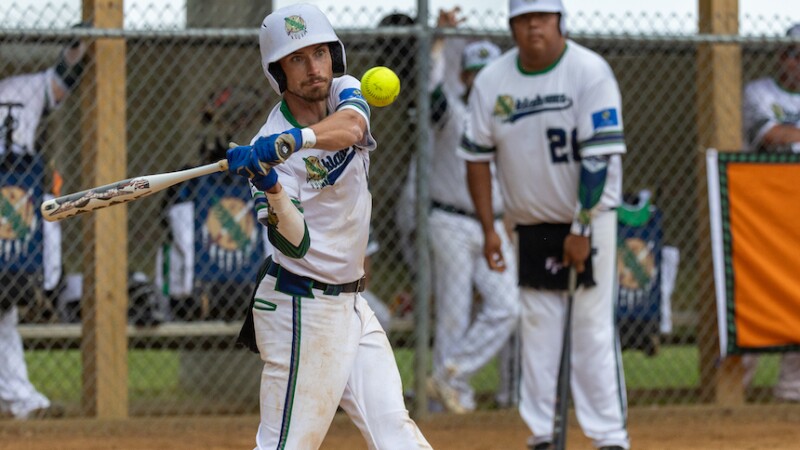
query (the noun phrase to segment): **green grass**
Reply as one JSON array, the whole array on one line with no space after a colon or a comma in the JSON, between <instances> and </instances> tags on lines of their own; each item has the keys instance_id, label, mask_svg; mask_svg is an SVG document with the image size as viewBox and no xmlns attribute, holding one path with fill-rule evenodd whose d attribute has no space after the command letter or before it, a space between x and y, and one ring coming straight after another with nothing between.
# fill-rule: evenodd
<instances>
[{"instance_id":1,"label":"green grass","mask_svg":"<svg viewBox=\"0 0 800 450\"><path fill-rule=\"evenodd\" d=\"M638 351L624 351L623 358L627 387L631 389L650 389L691 387L699 384L698 355L697 348L692 346L662 346L657 356L649 357ZM179 352L174 350L132 350L129 354L129 392L131 399L149 399L182 396L179 384ZM66 402L78 402L80 398L81 376L81 363L79 350L55 350L51 351L30 351L25 353L31 382L47 396ZM760 360L753 384L760 387L773 385L777 379L780 355L763 355ZM491 392L495 390L499 379L497 365L493 362L480 370L473 378L472 382L477 392ZM413 368L414 356L412 349L399 348L395 353L405 389L413 388L414 378ZM219 383L232 382L229 378Z\"/></svg>"},{"instance_id":2,"label":"green grass","mask_svg":"<svg viewBox=\"0 0 800 450\"><path fill-rule=\"evenodd\" d=\"M42 393L52 398L57 398L65 402L78 402L80 398L82 367L79 350L55 350L51 351L28 351L26 355L30 380ZM131 350L128 357L129 373L129 394L132 399L158 397L178 392L178 376L179 360L177 351L167 350Z\"/></svg>"}]
</instances>

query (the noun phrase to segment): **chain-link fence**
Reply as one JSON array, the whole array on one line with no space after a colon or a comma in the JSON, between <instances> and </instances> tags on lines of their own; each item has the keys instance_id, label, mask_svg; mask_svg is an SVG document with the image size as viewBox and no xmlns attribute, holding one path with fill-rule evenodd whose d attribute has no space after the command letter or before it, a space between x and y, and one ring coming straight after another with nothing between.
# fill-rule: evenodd
<instances>
[{"instance_id":1,"label":"chain-link fence","mask_svg":"<svg viewBox=\"0 0 800 450\"><path fill-rule=\"evenodd\" d=\"M249 142L277 100L263 76L255 29L266 11L233 11L220 2L219 11L189 0L187 10L159 4L140 7L139 17L181 17L165 27L143 25L118 31L68 27L81 21L81 10L66 8L57 12L13 4L0 23L0 78L16 80L13 95L0 89L2 128L4 173L22 172L18 188L3 187L0 245L4 256L28 263L24 270L3 270L3 294L17 306L4 306L0 344L13 346L14 315L18 313L29 379L42 394L64 406L68 415L82 415L82 396L91 380L83 372L80 325L84 293L93 288L82 283L85 256L82 222L74 218L46 228L35 211L42 198L86 189L80 174L92 170L81 131L81 116L91 104L87 84L65 85L62 78L80 62L65 60L65 52L78 37L90 43L108 36L125 39L125 71L127 170L130 175L166 172L221 159L229 141ZM743 81L773 74L789 19L743 18L742 29L756 30L746 37L698 35L683 28L694 17L574 14L567 21L573 39L605 56L615 71L622 93L628 152L624 159L624 189L631 204L647 189L658 212L652 218L663 254L650 262L669 292L640 315L621 297L620 324L628 398L632 404L688 404L712 400L702 383L699 341L715 335L713 285L701 210L702 167L699 163L698 96L713 87L699 83L698 47L707 44L740 45ZM152 197L128 204L129 412L133 415L256 413L261 364L257 356L232 346L246 308L258 264L265 250L262 231L254 220L240 181L219 173L186 183ZM428 208L426 195L407 195L428 182L407 183L407 174L418 151L416 134L430 123L419 120L419 98L417 44L427 30L402 26L402 19L380 27L380 20L395 14L416 15L387 9L352 10L342 7L327 13L348 26L338 29L347 49L348 72L357 76L376 64L392 67L402 79L402 94L391 107L372 110L372 131L380 145L372 160L370 181L374 204L370 291L387 312L388 328L411 407L417 377L430 371L414 357L420 345L414 310L422 306L415 275L423 270L436 276L436 269L416 255L413 211ZM514 365L502 357L491 361L472 378L477 409L493 409L514 403L501 393L514 383ZM448 34L490 39L505 50L512 45L505 17L488 11L467 11L468 26ZM747 394L750 401L769 402L778 373L778 356L762 357ZM470 297L472 316L478 315L485 296L466 285L452 287ZM74 91L60 103L53 96L58 89ZM16 114L30 109L31 119ZM22 135L32 125L38 133ZM83 71L93 70L90 57Z\"/></svg>"}]
</instances>

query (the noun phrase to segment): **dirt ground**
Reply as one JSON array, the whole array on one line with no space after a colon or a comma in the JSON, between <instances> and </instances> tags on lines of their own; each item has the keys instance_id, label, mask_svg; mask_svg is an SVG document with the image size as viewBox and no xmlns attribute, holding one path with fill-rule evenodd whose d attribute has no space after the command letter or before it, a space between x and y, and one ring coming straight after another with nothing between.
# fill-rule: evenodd
<instances>
[{"instance_id":1,"label":"dirt ground","mask_svg":"<svg viewBox=\"0 0 800 450\"><path fill-rule=\"evenodd\" d=\"M0 421L0 449L16 450L31 449L97 450L102 449L252 449L258 420L254 415L245 417L155 418L111 421L66 419L32 422ZM724 409L706 406L643 408L632 408L629 413L629 426L633 449L800 449L800 405L755 405L741 408ZM438 415L418 424L435 449L483 450L524 449L528 432L515 411L478 413L466 416ZM333 450L353 450L366 448L361 436L346 416L337 416L322 448ZM568 449L592 449L591 443L579 430L573 415L569 423Z\"/></svg>"}]
</instances>

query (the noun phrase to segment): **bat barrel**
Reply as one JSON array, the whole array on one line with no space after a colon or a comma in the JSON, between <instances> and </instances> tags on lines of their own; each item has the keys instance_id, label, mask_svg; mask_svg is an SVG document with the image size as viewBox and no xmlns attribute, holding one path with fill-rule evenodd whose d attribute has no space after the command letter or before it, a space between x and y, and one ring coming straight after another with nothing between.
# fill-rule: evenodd
<instances>
[{"instance_id":1,"label":"bat barrel","mask_svg":"<svg viewBox=\"0 0 800 450\"><path fill-rule=\"evenodd\" d=\"M43 218L48 221L56 221L79 214L140 198L153 192L147 179L142 177L125 180L63 196L43 202L40 209Z\"/></svg>"}]
</instances>

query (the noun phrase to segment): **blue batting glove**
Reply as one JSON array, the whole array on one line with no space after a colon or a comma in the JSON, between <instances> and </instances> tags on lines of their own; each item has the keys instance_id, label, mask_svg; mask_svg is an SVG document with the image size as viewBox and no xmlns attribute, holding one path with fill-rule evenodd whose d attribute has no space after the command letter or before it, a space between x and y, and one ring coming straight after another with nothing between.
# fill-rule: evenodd
<instances>
[{"instance_id":1,"label":"blue batting glove","mask_svg":"<svg viewBox=\"0 0 800 450\"><path fill-rule=\"evenodd\" d=\"M226 151L226 158L228 162L228 171L235 174L248 178L252 178L257 175L266 175L266 171L258 162L258 160L255 156L253 146L237 146Z\"/></svg>"},{"instance_id":2,"label":"blue batting glove","mask_svg":"<svg viewBox=\"0 0 800 450\"><path fill-rule=\"evenodd\" d=\"M286 131L268 136L258 138L253 145L255 156L261 164L271 167L284 162L296 150L302 148L303 143L301 130L297 127Z\"/></svg>"},{"instance_id":3,"label":"blue batting glove","mask_svg":"<svg viewBox=\"0 0 800 450\"><path fill-rule=\"evenodd\" d=\"M251 179L252 183L255 187L261 191L265 192L273 187L277 184L278 180L278 173L273 169L271 168L265 176L257 175Z\"/></svg>"}]
</instances>

